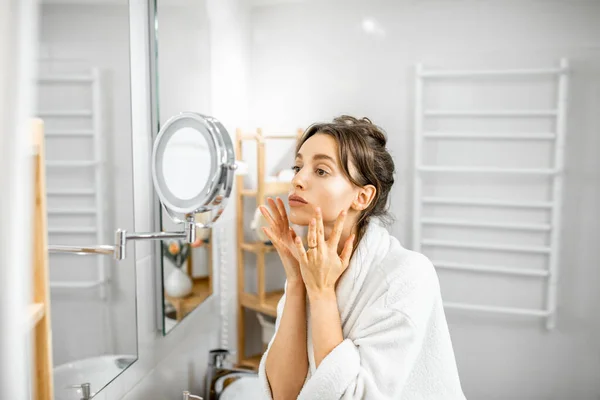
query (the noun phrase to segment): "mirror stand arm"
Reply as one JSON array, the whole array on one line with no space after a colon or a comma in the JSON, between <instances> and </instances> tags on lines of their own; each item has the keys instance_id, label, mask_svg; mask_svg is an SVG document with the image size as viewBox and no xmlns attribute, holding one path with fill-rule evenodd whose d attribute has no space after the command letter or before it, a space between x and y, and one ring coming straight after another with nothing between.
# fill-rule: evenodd
<instances>
[{"instance_id":1,"label":"mirror stand arm","mask_svg":"<svg viewBox=\"0 0 600 400\"><path fill-rule=\"evenodd\" d=\"M114 251L114 258L117 260L123 260L126 256L126 245L128 240L159 240L185 238L187 243L193 243L196 239L196 232L194 218L193 216L188 216L185 225L185 230L182 232L161 232L133 233L127 233L127 231L119 229L115 232L115 239L116 243Z\"/></svg>"},{"instance_id":2,"label":"mirror stand arm","mask_svg":"<svg viewBox=\"0 0 600 400\"><path fill-rule=\"evenodd\" d=\"M184 223L186 228L181 232L163 232L129 233L125 230L119 229L115 231L115 246L110 246L104 245L88 247L74 246L48 245L48 251L51 253L70 253L79 255L96 254L102 254L107 255L112 254L115 260L124 260L126 257L126 245L129 240L159 240L185 238L187 243L193 243L196 239L195 219L193 215L189 215Z\"/></svg>"}]
</instances>

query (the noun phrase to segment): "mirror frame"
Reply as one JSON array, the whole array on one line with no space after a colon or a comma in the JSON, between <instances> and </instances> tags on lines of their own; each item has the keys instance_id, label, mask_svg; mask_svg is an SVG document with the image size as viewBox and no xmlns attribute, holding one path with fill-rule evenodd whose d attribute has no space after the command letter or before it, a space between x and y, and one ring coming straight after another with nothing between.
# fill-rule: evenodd
<instances>
[{"instance_id":1,"label":"mirror frame","mask_svg":"<svg viewBox=\"0 0 600 400\"><path fill-rule=\"evenodd\" d=\"M206 124L201 115L189 112L185 112L172 117L164 124L154 142L152 157L152 173L154 188L161 202L168 212L172 211L176 213L196 213L198 209L197 204L207 205L211 202L211 198L215 195L222 170L218 164L220 157L218 156L222 149L217 148L218 141L213 130L209 129ZM200 191L191 198L186 200L181 200L176 197L169 188L164 175L164 155L167 150L169 141L175 134L179 132L178 128L188 128L193 129L207 142L210 153L217 156L210 159L210 171L207 181L203 186ZM192 125L198 125L199 129Z\"/></svg>"},{"instance_id":2,"label":"mirror frame","mask_svg":"<svg viewBox=\"0 0 600 400\"><path fill-rule=\"evenodd\" d=\"M214 118L193 112L182 112L168 119L155 138L152 155L152 175L154 188L165 211L175 223L185 223L190 220L190 215L209 213L209 218L207 222L194 221L196 226L202 228L209 228L219 218L227 204L233 188L236 168L235 155L232 142L228 132L220 122ZM177 131L173 128L181 125L194 129L203 135L214 155L211 161L211 175L208 182L203 188L204 194L200 194L190 200L182 201L171 199L174 197L166 186L162 177L161 164L165 146L165 142ZM193 125L199 126L205 129L196 129Z\"/></svg>"},{"instance_id":3,"label":"mirror frame","mask_svg":"<svg viewBox=\"0 0 600 400\"><path fill-rule=\"evenodd\" d=\"M160 124L158 102L158 79L157 75L158 65L158 42L157 38L158 30L157 7L157 0L148 1L148 59L149 85L148 90L150 101L148 107L148 112L150 116L150 149L160 130ZM164 284L162 258L162 246L157 242L152 244L153 269L155 273L155 314L156 328L164 337L169 332L165 332L164 309ZM150 196L151 230L156 232L162 228L162 205L159 197L155 190L150 190L148 194ZM155 265L160 262L159 266Z\"/></svg>"}]
</instances>

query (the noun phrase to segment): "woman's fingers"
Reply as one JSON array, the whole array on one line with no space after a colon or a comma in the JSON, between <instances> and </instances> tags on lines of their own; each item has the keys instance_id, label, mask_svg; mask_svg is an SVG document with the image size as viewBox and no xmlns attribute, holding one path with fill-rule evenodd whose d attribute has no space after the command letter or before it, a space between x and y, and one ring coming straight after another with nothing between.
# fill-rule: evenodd
<instances>
[{"instance_id":1,"label":"woman's fingers","mask_svg":"<svg viewBox=\"0 0 600 400\"><path fill-rule=\"evenodd\" d=\"M269 211L266 207L261 205L259 208L261 212L261 213L272 227L276 227L277 226L277 222L274 220Z\"/></svg>"},{"instance_id":2,"label":"woman's fingers","mask_svg":"<svg viewBox=\"0 0 600 400\"><path fill-rule=\"evenodd\" d=\"M349 264L349 263L353 248L355 235L353 233L346 241L340 257L342 261L343 268L346 269Z\"/></svg>"},{"instance_id":3,"label":"woman's fingers","mask_svg":"<svg viewBox=\"0 0 600 400\"><path fill-rule=\"evenodd\" d=\"M295 241L297 236L293 228L289 227L289 237L288 235L289 240L286 240L286 245L289 251L293 254L295 258L297 258L296 254L296 250Z\"/></svg>"},{"instance_id":4,"label":"woman's fingers","mask_svg":"<svg viewBox=\"0 0 600 400\"><path fill-rule=\"evenodd\" d=\"M325 250L324 228L323 220L322 217L322 213L320 207L316 207L316 228L317 244L321 249Z\"/></svg>"},{"instance_id":5,"label":"woman's fingers","mask_svg":"<svg viewBox=\"0 0 600 400\"><path fill-rule=\"evenodd\" d=\"M280 244L280 239L274 234L270 228L264 227L262 229L263 231L271 241L274 244Z\"/></svg>"},{"instance_id":6,"label":"woman's fingers","mask_svg":"<svg viewBox=\"0 0 600 400\"><path fill-rule=\"evenodd\" d=\"M276 202L277 208L282 219L283 224L284 223L286 227L289 227L289 222L287 214L284 203L283 202L280 197L276 197Z\"/></svg>"},{"instance_id":7,"label":"woman's fingers","mask_svg":"<svg viewBox=\"0 0 600 400\"><path fill-rule=\"evenodd\" d=\"M271 226L279 230L280 234L284 234L286 229L290 226L287 218L287 214L283 202L280 198L277 198L277 202L271 198L267 198L267 201L269 208L265 206L259 206L261 212Z\"/></svg>"},{"instance_id":8,"label":"woman's fingers","mask_svg":"<svg viewBox=\"0 0 600 400\"><path fill-rule=\"evenodd\" d=\"M297 235L293 228L291 227L289 227L289 236L292 242L293 243L296 239Z\"/></svg>"},{"instance_id":9,"label":"woman's fingers","mask_svg":"<svg viewBox=\"0 0 600 400\"><path fill-rule=\"evenodd\" d=\"M296 252L298 256L300 261L306 265L308 262L307 254L303 244L300 238L298 236L294 241L294 243L296 248Z\"/></svg>"},{"instance_id":10,"label":"woman's fingers","mask_svg":"<svg viewBox=\"0 0 600 400\"><path fill-rule=\"evenodd\" d=\"M307 237L307 244L309 249L316 248L317 246L316 222L315 218L312 218L309 224L308 232Z\"/></svg>"},{"instance_id":11,"label":"woman's fingers","mask_svg":"<svg viewBox=\"0 0 600 400\"><path fill-rule=\"evenodd\" d=\"M332 233L328 241L329 245L337 248L343 230L345 219L347 213L346 210L342 210L338 216L335 222Z\"/></svg>"},{"instance_id":12,"label":"woman's fingers","mask_svg":"<svg viewBox=\"0 0 600 400\"><path fill-rule=\"evenodd\" d=\"M279 225L282 221L282 218L279 211L277 205L273 199L269 197L267 200L268 203L272 213L273 213L273 219L279 223Z\"/></svg>"}]
</instances>

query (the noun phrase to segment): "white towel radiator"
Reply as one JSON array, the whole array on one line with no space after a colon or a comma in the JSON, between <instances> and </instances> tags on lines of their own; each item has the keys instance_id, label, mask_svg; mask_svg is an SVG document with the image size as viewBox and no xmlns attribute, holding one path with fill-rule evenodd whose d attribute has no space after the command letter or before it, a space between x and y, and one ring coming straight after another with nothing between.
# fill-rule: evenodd
<instances>
[{"instance_id":1,"label":"white towel radiator","mask_svg":"<svg viewBox=\"0 0 600 400\"><path fill-rule=\"evenodd\" d=\"M422 246L436 246L446 248L530 253L547 255L548 264L545 270L467 264L458 262L431 260L436 268L467 271L474 273L493 273L513 276L517 278L534 277L545 280L546 304L544 308L534 309L448 302L443 303L446 308L529 316L545 318L547 329L554 329L556 317L556 304L559 267L564 148L569 66L567 59L561 59L558 67L536 69L496 70L425 70L421 63L416 65L415 84L415 113L413 227L413 249L420 252ZM544 75L557 78L557 97L554 101L556 109L542 110L453 111L424 109L424 81L436 79L467 79L471 78L486 79L535 76ZM489 140L516 141L520 140L554 142L553 165L549 168L519 168L432 166L423 164L423 141L438 139ZM423 175L432 173L455 174L503 174L517 177L527 175L551 177L551 199L547 201L531 201L434 197L423 197ZM555 119L555 131L546 133L484 133L428 132L424 130L424 119L437 117L465 117L470 118L493 117L545 117ZM492 229L505 229L549 233L550 243L544 246L523 246L477 243L428 239L421 236L423 225L470 227ZM423 218L422 209L425 204L432 205L474 206L538 210L550 211L550 223L533 224L515 221L490 223L474 220L435 218Z\"/></svg>"},{"instance_id":2,"label":"white towel radiator","mask_svg":"<svg viewBox=\"0 0 600 400\"><path fill-rule=\"evenodd\" d=\"M48 226L48 235L57 234L77 235L82 234L95 235L95 243L107 243L105 232L106 208L105 202L107 197L104 176L105 163L103 158L102 137L101 74L97 68L92 68L88 74L71 74L49 75L41 77L38 81L38 85L63 85L67 91L74 85L82 85L89 86L91 95L91 109L47 110L39 110L38 114L41 119L56 119L83 118L89 119L90 123L88 129L46 130L46 140L50 141L55 138L66 138L70 139L81 138L89 139L92 150L92 159L64 160L51 160L46 163L48 174L53 174L62 169L93 169L94 181L90 188L82 189L70 189L66 188L56 189L49 187L47 193L48 197L93 197L94 207L68 208L48 208L48 215L87 215L95 217L93 226ZM93 280L79 281L50 281L50 287L68 289L99 288L102 300L106 297L106 284L109 278L108 273L108 257L96 256L97 271L97 278Z\"/></svg>"}]
</instances>

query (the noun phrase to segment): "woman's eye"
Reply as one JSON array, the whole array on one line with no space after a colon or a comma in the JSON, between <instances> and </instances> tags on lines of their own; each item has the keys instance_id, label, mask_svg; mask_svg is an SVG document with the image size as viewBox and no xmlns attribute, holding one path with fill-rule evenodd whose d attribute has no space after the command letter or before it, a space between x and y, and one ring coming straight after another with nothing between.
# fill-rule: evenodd
<instances>
[{"instance_id":1,"label":"woman's eye","mask_svg":"<svg viewBox=\"0 0 600 400\"><path fill-rule=\"evenodd\" d=\"M298 166L293 166L291 169L296 173L298 173L300 169L300 167Z\"/></svg>"},{"instance_id":2,"label":"woman's eye","mask_svg":"<svg viewBox=\"0 0 600 400\"><path fill-rule=\"evenodd\" d=\"M317 175L322 176L324 176L328 174L328 172L322 169L317 169L316 171Z\"/></svg>"}]
</instances>

